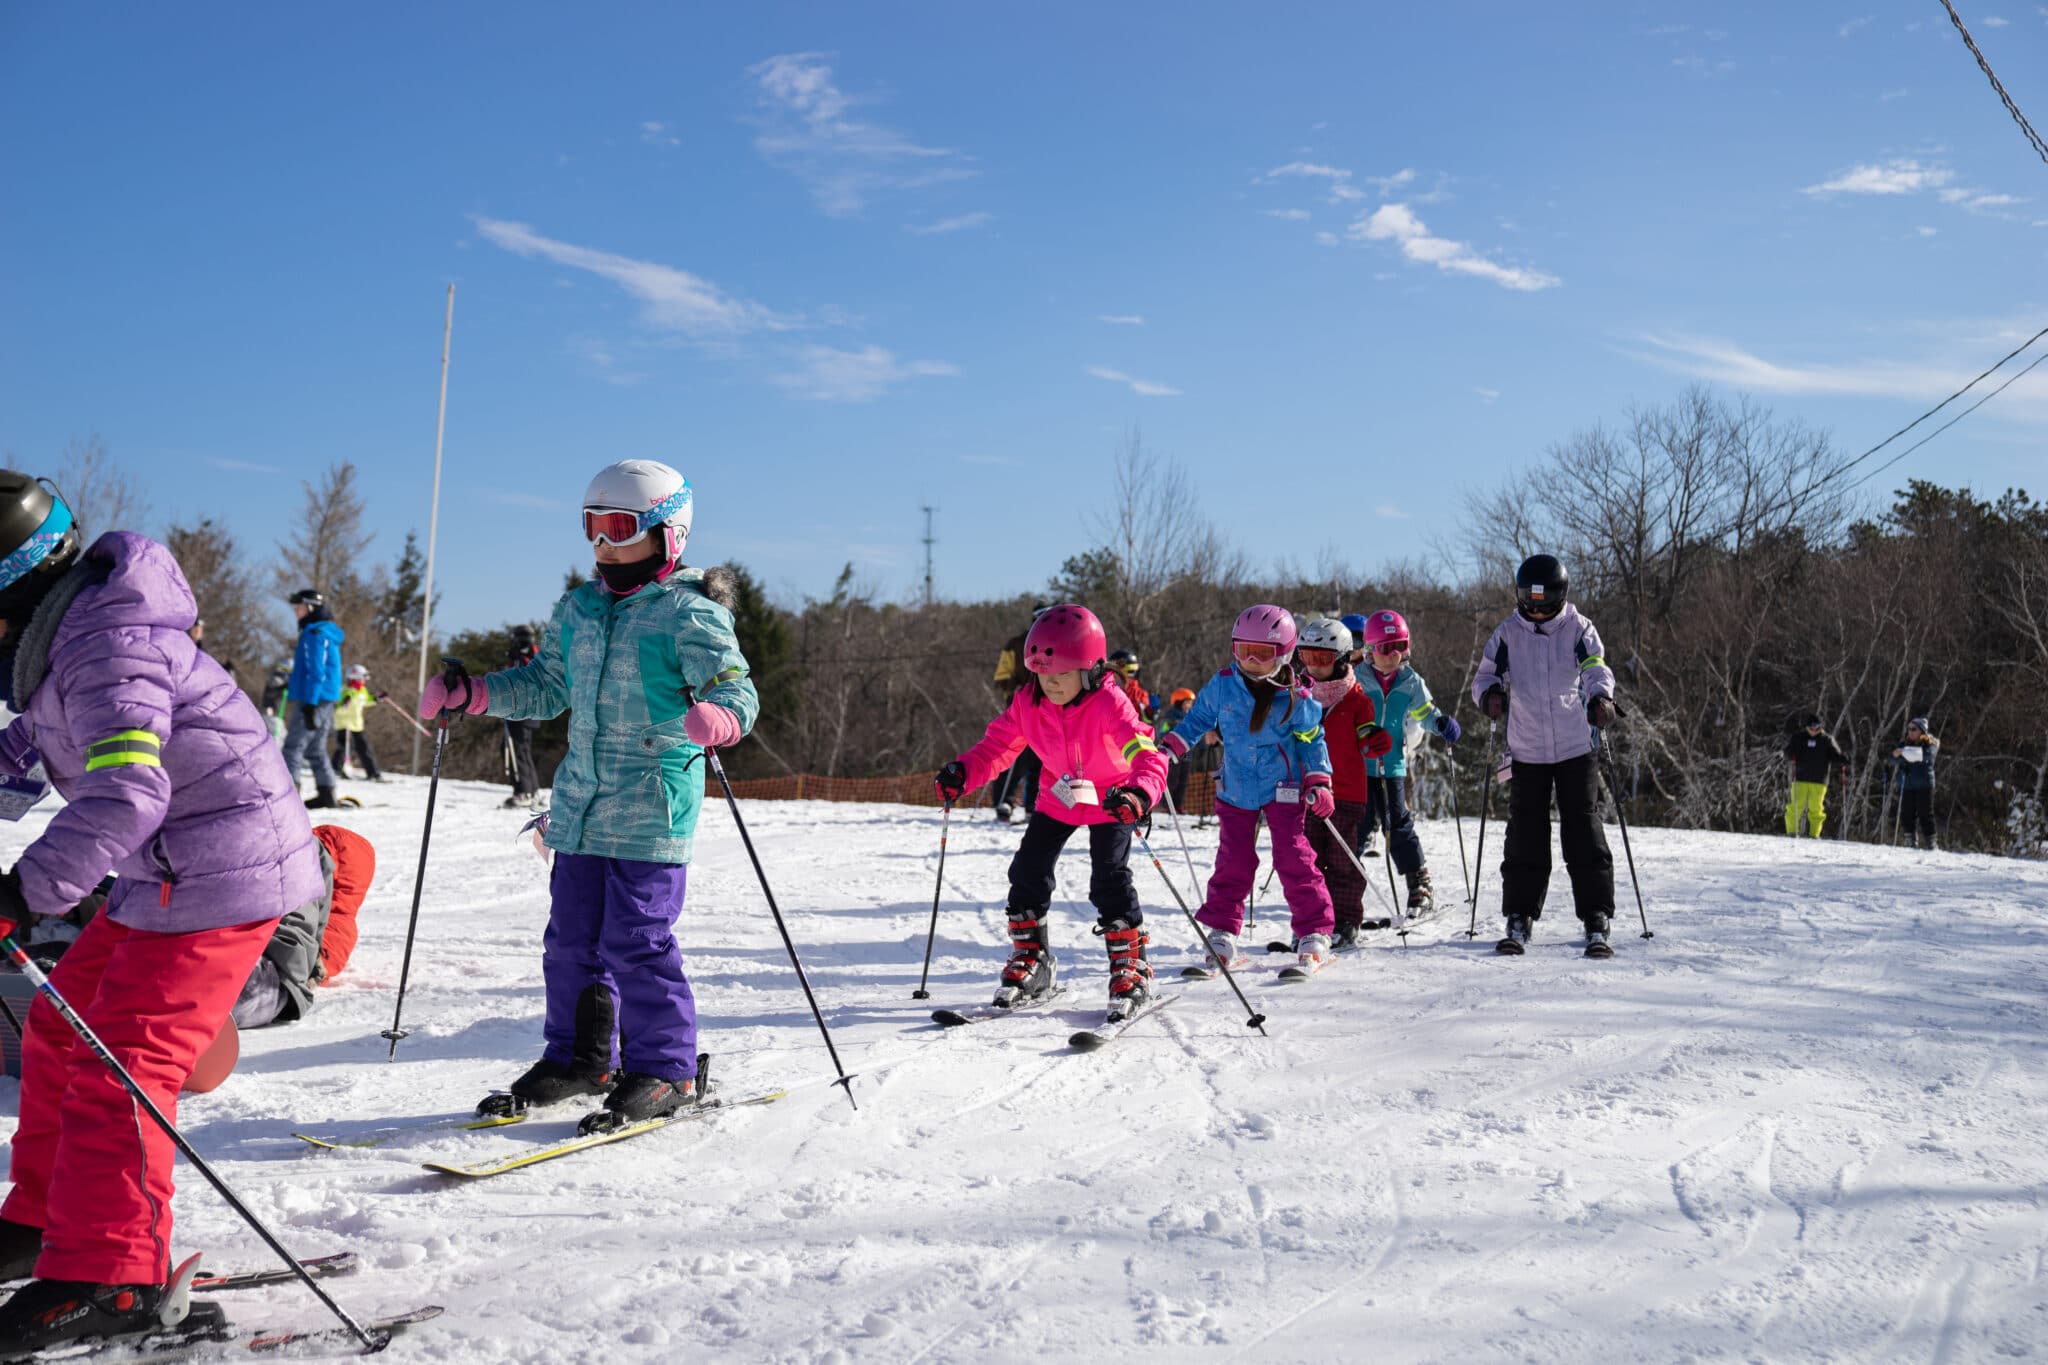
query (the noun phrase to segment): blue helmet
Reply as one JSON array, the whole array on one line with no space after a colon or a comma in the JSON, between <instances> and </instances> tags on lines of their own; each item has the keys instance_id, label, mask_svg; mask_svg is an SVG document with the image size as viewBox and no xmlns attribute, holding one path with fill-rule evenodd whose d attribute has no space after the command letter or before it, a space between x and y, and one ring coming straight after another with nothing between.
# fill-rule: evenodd
<instances>
[{"instance_id":1,"label":"blue helmet","mask_svg":"<svg viewBox=\"0 0 2048 1365\"><path fill-rule=\"evenodd\" d=\"M1349 632L1355 647L1365 640L1368 621L1364 614L1352 613L1339 618Z\"/></svg>"}]
</instances>

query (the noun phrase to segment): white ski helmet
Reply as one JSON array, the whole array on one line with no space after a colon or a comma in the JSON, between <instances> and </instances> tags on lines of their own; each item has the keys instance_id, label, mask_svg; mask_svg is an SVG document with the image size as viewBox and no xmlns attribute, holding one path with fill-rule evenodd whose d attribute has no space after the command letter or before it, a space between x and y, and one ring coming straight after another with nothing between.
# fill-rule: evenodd
<instances>
[{"instance_id":1,"label":"white ski helmet","mask_svg":"<svg viewBox=\"0 0 2048 1365\"><path fill-rule=\"evenodd\" d=\"M1350 631L1341 620L1330 618L1321 618L1308 623L1301 629L1296 648L1328 649L1337 651L1339 655L1347 655L1354 647Z\"/></svg>"},{"instance_id":2,"label":"white ski helmet","mask_svg":"<svg viewBox=\"0 0 2048 1365\"><path fill-rule=\"evenodd\" d=\"M692 524L695 497L686 479L672 467L652 460L628 459L606 466L589 482L583 502L586 536L590 539L590 512L632 512L637 518L640 533L659 525L665 528L666 558L671 564L680 561Z\"/></svg>"}]
</instances>

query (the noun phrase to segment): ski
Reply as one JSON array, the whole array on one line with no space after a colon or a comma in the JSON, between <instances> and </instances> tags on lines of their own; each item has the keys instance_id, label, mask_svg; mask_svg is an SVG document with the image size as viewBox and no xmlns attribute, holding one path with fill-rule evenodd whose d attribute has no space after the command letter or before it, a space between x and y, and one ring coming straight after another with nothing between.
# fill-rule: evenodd
<instances>
[{"instance_id":1,"label":"ski","mask_svg":"<svg viewBox=\"0 0 2048 1365\"><path fill-rule=\"evenodd\" d=\"M1324 960L1317 966L1310 968L1305 968L1298 963L1283 968L1277 973L1276 980L1283 984L1296 984L1310 979L1330 966L1336 956L1334 952L1331 957Z\"/></svg>"},{"instance_id":2,"label":"ski","mask_svg":"<svg viewBox=\"0 0 2048 1365\"><path fill-rule=\"evenodd\" d=\"M1184 967L1181 972L1182 978L1193 981L1201 981L1214 980L1219 974L1212 958L1204 965L1192 965ZM1236 973L1250 966L1252 960L1246 955L1240 952L1228 965L1230 971Z\"/></svg>"},{"instance_id":3,"label":"ski","mask_svg":"<svg viewBox=\"0 0 2048 1365\"><path fill-rule=\"evenodd\" d=\"M988 1006L969 1011L941 1010L933 1011L931 1017L934 1022L946 1028L954 1028L1040 1009L1066 993L1066 986L1056 984L1051 990L1039 997L1007 1007Z\"/></svg>"},{"instance_id":4,"label":"ski","mask_svg":"<svg viewBox=\"0 0 2048 1365\"><path fill-rule=\"evenodd\" d=\"M467 1178L484 1178L499 1175L586 1150L650 1133L671 1125L705 1118L726 1109L770 1104L786 1096L788 1091L778 1090L739 1100L725 1101L712 1094L697 1106L669 1115L628 1123L610 1131L585 1134L496 1160L467 1164L432 1162L423 1163L425 1169L446 1175Z\"/></svg>"},{"instance_id":5,"label":"ski","mask_svg":"<svg viewBox=\"0 0 2048 1365\"><path fill-rule=\"evenodd\" d=\"M216 1359L244 1352L259 1355L292 1355L316 1346L325 1353L359 1344L353 1333L339 1326L314 1329L243 1329L230 1324L216 1303L193 1301L186 1319L174 1326L90 1342L66 1342L10 1359L17 1361L75 1361L167 1362L199 1358ZM361 1324L378 1345L373 1349L381 1351L392 1339L412 1327L438 1317L445 1311L439 1306L428 1306Z\"/></svg>"},{"instance_id":6,"label":"ski","mask_svg":"<svg viewBox=\"0 0 2048 1365\"><path fill-rule=\"evenodd\" d=\"M1584 951L1584 956L1591 959L1602 960L1611 959L1614 955L1614 950L1610 944L1603 942L1588 943Z\"/></svg>"},{"instance_id":7,"label":"ski","mask_svg":"<svg viewBox=\"0 0 2048 1365\"><path fill-rule=\"evenodd\" d=\"M372 1148L411 1135L442 1132L479 1130L504 1126L521 1122L528 1117L527 1112L482 1116L471 1115L382 1127L354 1136L326 1136L303 1132L293 1132L292 1136L316 1148L327 1150L346 1148Z\"/></svg>"},{"instance_id":8,"label":"ski","mask_svg":"<svg viewBox=\"0 0 2048 1365\"><path fill-rule=\"evenodd\" d=\"M1155 997L1124 1018L1096 1029L1077 1032L1069 1038L1069 1045L1077 1051L1090 1052L1106 1046L1120 1036L1131 1026L1145 1019L1174 1002L1180 997L1176 994Z\"/></svg>"},{"instance_id":9,"label":"ski","mask_svg":"<svg viewBox=\"0 0 2048 1365\"><path fill-rule=\"evenodd\" d=\"M280 1266L258 1270L196 1275L191 1282L191 1291L205 1293L229 1292L297 1282L297 1277L291 1269ZM303 1259L298 1263L315 1279L351 1274L359 1268L359 1257L352 1251ZM4 1287L11 1291L27 1281L17 1280Z\"/></svg>"}]
</instances>

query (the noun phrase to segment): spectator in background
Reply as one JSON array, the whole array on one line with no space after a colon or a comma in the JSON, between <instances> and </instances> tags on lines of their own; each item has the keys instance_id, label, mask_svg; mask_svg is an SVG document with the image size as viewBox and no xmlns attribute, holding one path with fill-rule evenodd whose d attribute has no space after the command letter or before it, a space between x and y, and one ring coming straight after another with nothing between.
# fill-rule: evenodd
<instances>
[{"instance_id":1,"label":"spectator in background","mask_svg":"<svg viewBox=\"0 0 2048 1365\"><path fill-rule=\"evenodd\" d=\"M288 700L288 687L292 664L290 658L279 662L274 666L266 680L261 696L260 707L273 740L281 745L285 734L285 725L281 715Z\"/></svg>"},{"instance_id":2,"label":"spectator in background","mask_svg":"<svg viewBox=\"0 0 2048 1365\"><path fill-rule=\"evenodd\" d=\"M1167 706L1160 712L1155 723L1156 738L1163 740L1185 717L1196 696L1193 690L1179 687L1170 694ZM1185 794L1190 760L1194 753L1192 749L1189 754L1171 759L1167 781L1167 790L1175 813L1183 811L1185 806Z\"/></svg>"},{"instance_id":3,"label":"spectator in background","mask_svg":"<svg viewBox=\"0 0 2048 1365\"><path fill-rule=\"evenodd\" d=\"M203 618L198 618L187 632L188 636L201 651L210 654L204 643L205 623ZM233 661L217 659L224 671L232 678L239 678L237 669Z\"/></svg>"},{"instance_id":4,"label":"spectator in background","mask_svg":"<svg viewBox=\"0 0 2048 1365\"><path fill-rule=\"evenodd\" d=\"M1892 750L1889 765L1897 772L1900 786L1900 826L1907 834L1916 849L1921 847L1921 832L1925 833L1925 848L1930 852L1937 848L1931 798L1935 787L1935 769L1940 741L1929 733L1927 717L1915 717L1908 721L1904 743Z\"/></svg>"},{"instance_id":5,"label":"spectator in background","mask_svg":"<svg viewBox=\"0 0 2048 1365\"><path fill-rule=\"evenodd\" d=\"M336 777L327 755L326 742L333 725L334 708L342 694L344 678L340 652L345 633L329 614L322 593L307 587L292 594L289 601L299 622L299 633L289 680L283 752L289 776L296 789L302 767L312 766L317 795L305 803L308 809L336 808Z\"/></svg>"},{"instance_id":6,"label":"spectator in background","mask_svg":"<svg viewBox=\"0 0 2048 1365\"><path fill-rule=\"evenodd\" d=\"M1817 713L1807 713L1802 720L1802 731L1789 738L1783 752L1791 764L1791 793L1785 812L1785 833L1797 838L1801 813L1805 812L1809 837L1820 839L1826 817L1825 800L1828 777L1836 768L1846 770L1848 759L1824 731L1822 717Z\"/></svg>"},{"instance_id":7,"label":"spectator in background","mask_svg":"<svg viewBox=\"0 0 2048 1365\"><path fill-rule=\"evenodd\" d=\"M1158 702L1139 682L1141 662L1135 652L1127 649L1120 649L1109 656L1108 662L1111 670L1118 675L1119 686L1124 690L1141 719L1152 721L1157 717Z\"/></svg>"},{"instance_id":8,"label":"spectator in background","mask_svg":"<svg viewBox=\"0 0 2048 1365\"><path fill-rule=\"evenodd\" d=\"M513 792L502 805L506 808L532 809L539 804L539 785L532 745L541 722L534 720L508 720L503 722L508 754L507 765ZM534 628L528 625L517 625L511 630L511 645L504 667L515 668L532 663L538 656L539 638Z\"/></svg>"},{"instance_id":9,"label":"spectator in background","mask_svg":"<svg viewBox=\"0 0 2048 1365\"><path fill-rule=\"evenodd\" d=\"M369 687L369 673L363 665L348 668L342 698L335 708L334 719L336 736L332 762L337 773L346 777L349 759L353 755L370 781L383 782L383 776L365 727L367 709L378 702Z\"/></svg>"},{"instance_id":10,"label":"spectator in background","mask_svg":"<svg viewBox=\"0 0 2048 1365\"><path fill-rule=\"evenodd\" d=\"M989 787L993 797L997 819L1009 823L1016 809L1021 806L1028 817L1035 808L1042 761L1034 749L1026 746L1005 773L990 780ZM1006 642L991 679L1001 691L1003 705L1006 710L1019 689L1032 680L1032 675L1024 665L1025 640L1029 630L1029 625ZM1032 623L1048 609L1048 604L1038 602L1032 609Z\"/></svg>"}]
</instances>

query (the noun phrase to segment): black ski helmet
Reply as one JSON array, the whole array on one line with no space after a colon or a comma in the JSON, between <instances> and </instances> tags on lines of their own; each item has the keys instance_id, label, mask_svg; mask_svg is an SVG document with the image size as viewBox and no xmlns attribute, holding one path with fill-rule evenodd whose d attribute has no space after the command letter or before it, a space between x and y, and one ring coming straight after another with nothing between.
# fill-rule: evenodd
<instances>
[{"instance_id":1,"label":"black ski helmet","mask_svg":"<svg viewBox=\"0 0 2048 1365\"><path fill-rule=\"evenodd\" d=\"M1110 666L1120 672L1136 672L1140 666L1140 660L1134 651L1127 649L1120 649L1109 654L1107 661Z\"/></svg>"},{"instance_id":2,"label":"black ski helmet","mask_svg":"<svg viewBox=\"0 0 2048 1365\"><path fill-rule=\"evenodd\" d=\"M510 632L513 643L518 646L524 647L536 645L537 640L535 629L531 625L525 624L514 625Z\"/></svg>"},{"instance_id":3,"label":"black ski helmet","mask_svg":"<svg viewBox=\"0 0 2048 1365\"><path fill-rule=\"evenodd\" d=\"M324 595L316 589L309 587L294 592L288 599L289 604L295 606L304 605L310 607L319 607L324 605Z\"/></svg>"},{"instance_id":4,"label":"black ski helmet","mask_svg":"<svg viewBox=\"0 0 2048 1365\"><path fill-rule=\"evenodd\" d=\"M0 618L18 631L58 578L77 559L82 539L69 508L51 485L19 471L0 469Z\"/></svg>"},{"instance_id":5,"label":"black ski helmet","mask_svg":"<svg viewBox=\"0 0 2048 1365\"><path fill-rule=\"evenodd\" d=\"M1549 619L1561 611L1569 592L1569 575L1562 563L1554 555L1538 554L1526 558L1516 573L1516 589L1518 608L1530 619Z\"/></svg>"}]
</instances>

